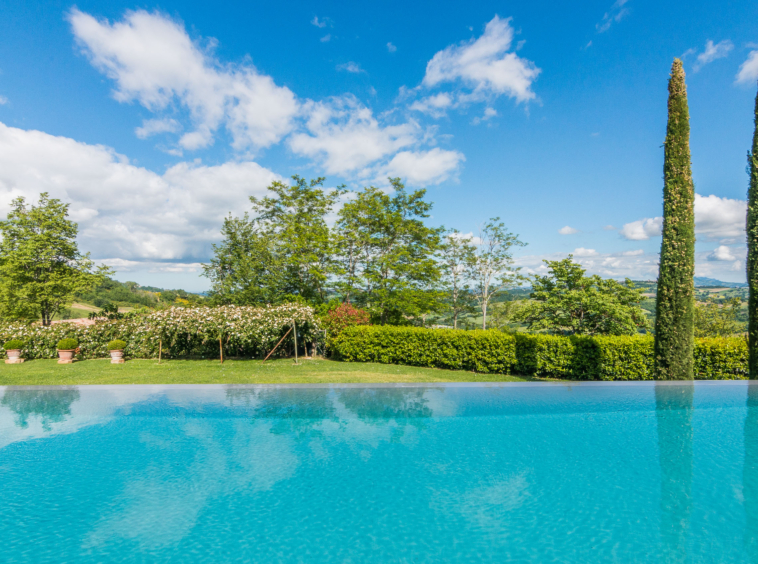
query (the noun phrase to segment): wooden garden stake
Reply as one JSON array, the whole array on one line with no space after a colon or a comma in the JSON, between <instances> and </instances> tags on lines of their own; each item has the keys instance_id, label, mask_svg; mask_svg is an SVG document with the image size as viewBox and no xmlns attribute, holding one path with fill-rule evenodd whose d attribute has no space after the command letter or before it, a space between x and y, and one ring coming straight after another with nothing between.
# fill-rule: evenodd
<instances>
[{"instance_id":1,"label":"wooden garden stake","mask_svg":"<svg viewBox=\"0 0 758 564\"><path fill-rule=\"evenodd\" d=\"M297 347L297 339L296 324L294 320L293 320L292 324L294 331L294 335L295 355L295 364L298 364Z\"/></svg>"},{"instance_id":2,"label":"wooden garden stake","mask_svg":"<svg viewBox=\"0 0 758 564\"><path fill-rule=\"evenodd\" d=\"M224 360L223 355L223 353L222 338L220 336L219 340L220 354L220 360L223 365Z\"/></svg>"},{"instance_id":3,"label":"wooden garden stake","mask_svg":"<svg viewBox=\"0 0 758 564\"><path fill-rule=\"evenodd\" d=\"M162 363L161 362L162 352L162 339L160 339L159 342L159 360L158 364Z\"/></svg>"},{"instance_id":4,"label":"wooden garden stake","mask_svg":"<svg viewBox=\"0 0 758 564\"><path fill-rule=\"evenodd\" d=\"M282 342L290 332L293 328L290 328L271 351L269 353L264 359L263 361L265 364L265 361L269 358Z\"/></svg>"}]
</instances>

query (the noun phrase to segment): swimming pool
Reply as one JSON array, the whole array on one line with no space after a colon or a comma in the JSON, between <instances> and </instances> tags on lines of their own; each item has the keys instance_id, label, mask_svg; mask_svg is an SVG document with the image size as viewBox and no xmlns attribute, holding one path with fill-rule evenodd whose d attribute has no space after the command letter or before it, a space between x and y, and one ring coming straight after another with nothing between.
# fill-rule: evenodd
<instances>
[{"instance_id":1,"label":"swimming pool","mask_svg":"<svg viewBox=\"0 0 758 564\"><path fill-rule=\"evenodd\" d=\"M758 382L701 382L694 384L485 384L354 386L88 386L64 388L0 388L0 561L7 562L530 562L758 562Z\"/></svg>"}]
</instances>

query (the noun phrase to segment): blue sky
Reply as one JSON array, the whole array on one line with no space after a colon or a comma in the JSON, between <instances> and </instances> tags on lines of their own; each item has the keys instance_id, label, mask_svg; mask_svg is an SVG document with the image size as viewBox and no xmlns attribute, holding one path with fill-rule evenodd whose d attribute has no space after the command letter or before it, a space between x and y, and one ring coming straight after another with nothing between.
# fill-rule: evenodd
<instances>
[{"instance_id":1,"label":"blue sky","mask_svg":"<svg viewBox=\"0 0 758 564\"><path fill-rule=\"evenodd\" d=\"M245 212L249 195L260 195L274 178L326 176L328 186L386 185L386 175L405 177L408 188L424 187L435 204L431 222L474 234L486 219L497 215L528 244L517 257L527 271L538 271L543 258L559 258L572 251L590 271L613 277L654 278L657 270L668 74L673 57L684 57L691 113L693 170L697 194L697 274L733 281L744 281L745 156L750 144L758 65L758 3L668 2L620 0L589 2L332 3L328 2L252 3L165 2L151 5L118 2L40 3L0 1L0 216L18 194L33 198L43 189L70 203L72 216L80 222L80 247L117 270L117 279L196 290L208 288L197 265L207 260L225 214Z\"/></svg>"}]
</instances>

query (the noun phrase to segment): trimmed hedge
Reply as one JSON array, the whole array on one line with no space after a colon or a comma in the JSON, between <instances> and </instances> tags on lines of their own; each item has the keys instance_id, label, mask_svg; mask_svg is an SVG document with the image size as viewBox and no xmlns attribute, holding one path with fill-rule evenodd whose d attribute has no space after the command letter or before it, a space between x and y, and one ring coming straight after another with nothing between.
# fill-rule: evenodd
<instances>
[{"instance_id":1,"label":"trimmed hedge","mask_svg":"<svg viewBox=\"0 0 758 564\"><path fill-rule=\"evenodd\" d=\"M518 374L528 376L583 380L655 380L652 336L573 336L569 337L527 333L508 334L493 330L481 331L469 331L396 327L361 326L348 328L335 338L333 347L337 358L350 362L373 362L476 371L484 373ZM694 355L695 377L699 379L744 379L748 377L746 341L742 338L696 339Z\"/></svg>"},{"instance_id":2,"label":"trimmed hedge","mask_svg":"<svg viewBox=\"0 0 758 564\"><path fill-rule=\"evenodd\" d=\"M334 338L333 347L338 357L347 361L381 363L475 371L485 373L508 373L516 363L516 350L514 336L497 331L460 331L444 329L429 329L406 327L374 326L357 326L347 328Z\"/></svg>"}]
</instances>

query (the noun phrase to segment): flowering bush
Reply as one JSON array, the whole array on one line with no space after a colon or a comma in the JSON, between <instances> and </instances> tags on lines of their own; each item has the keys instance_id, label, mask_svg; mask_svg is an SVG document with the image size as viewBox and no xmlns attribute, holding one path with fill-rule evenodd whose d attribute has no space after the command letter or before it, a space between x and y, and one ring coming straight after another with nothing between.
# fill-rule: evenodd
<instances>
[{"instance_id":1,"label":"flowering bush","mask_svg":"<svg viewBox=\"0 0 758 564\"><path fill-rule=\"evenodd\" d=\"M370 316L368 311L354 307L348 303L343 303L333 310L328 312L324 320L324 325L331 336L335 336L348 327L362 325L368 325Z\"/></svg>"},{"instance_id":2,"label":"flowering bush","mask_svg":"<svg viewBox=\"0 0 758 564\"><path fill-rule=\"evenodd\" d=\"M117 338L126 342L125 355L132 358L158 358L160 347L164 357L195 356L218 357L220 340L227 356L262 356L272 349L294 321L297 325L298 340L300 344L315 342L322 333L311 307L299 304L286 304L281 306L261 308L238 306L187 308L176 307L136 316L127 316L122 319L102 320L89 327L63 323L47 327L0 322L0 341L12 337L25 340L25 357L29 359L57 358L57 342L64 338L75 338L79 341L80 358L96 358L109 356L107 344ZM281 355L292 348L292 333L276 352Z\"/></svg>"}]
</instances>

